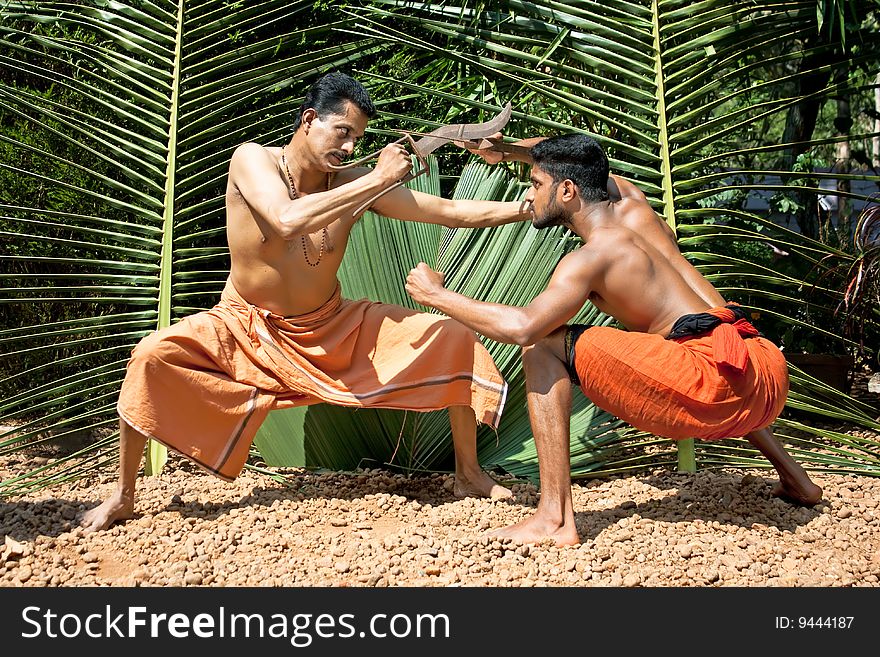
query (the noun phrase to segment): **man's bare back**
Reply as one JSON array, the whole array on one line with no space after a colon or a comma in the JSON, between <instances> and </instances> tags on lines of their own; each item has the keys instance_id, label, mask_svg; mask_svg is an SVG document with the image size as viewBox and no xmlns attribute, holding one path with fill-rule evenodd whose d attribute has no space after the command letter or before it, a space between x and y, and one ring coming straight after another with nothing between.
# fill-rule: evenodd
<instances>
[{"instance_id":1,"label":"man's bare back","mask_svg":"<svg viewBox=\"0 0 880 657\"><path fill-rule=\"evenodd\" d=\"M665 257L687 283L710 307L725 305L725 300L717 291L681 253L673 230L654 211L643 192L630 182L611 173L608 185L611 205L620 224L641 236Z\"/></svg>"},{"instance_id":2,"label":"man's bare back","mask_svg":"<svg viewBox=\"0 0 880 657\"><path fill-rule=\"evenodd\" d=\"M676 319L686 314L701 312L711 307L723 305L725 301L717 292L680 253L673 231L655 212L641 192L631 184L615 176L616 188L627 194L623 197L612 197L605 206L606 221L601 228L593 229L581 249L594 254L608 254L605 274L601 276L589 299L597 308L612 316L629 330L667 335ZM639 285L633 286L632 281L639 281Z\"/></svg>"}]
</instances>

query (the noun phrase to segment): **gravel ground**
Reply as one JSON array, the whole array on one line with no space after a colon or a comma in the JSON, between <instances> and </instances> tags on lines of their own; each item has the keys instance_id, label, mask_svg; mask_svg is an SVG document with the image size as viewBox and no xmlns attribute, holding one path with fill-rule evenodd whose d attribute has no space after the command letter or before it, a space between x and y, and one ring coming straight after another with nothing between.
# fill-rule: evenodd
<instances>
[{"instance_id":1,"label":"gravel ground","mask_svg":"<svg viewBox=\"0 0 880 657\"><path fill-rule=\"evenodd\" d=\"M449 475L414 478L377 469L337 474L285 469L286 483L247 469L234 483L225 483L172 456L164 475L139 478L136 518L100 533L84 534L76 524L81 513L97 505L113 488L116 473L109 470L93 479L0 501L0 587L148 586L471 587L599 586L625 587L877 587L880 574L880 479L860 476L815 474L813 479L824 488L823 502L811 509L799 508L770 496L774 471L715 470L686 475L664 470L633 476L588 481L574 485L574 501L581 545L561 549L549 544L521 545L485 536L486 532L520 520L531 513L539 495L532 484L513 484L513 500L455 499ZM33 460L22 454L0 458L0 479L34 465Z\"/></svg>"}]
</instances>

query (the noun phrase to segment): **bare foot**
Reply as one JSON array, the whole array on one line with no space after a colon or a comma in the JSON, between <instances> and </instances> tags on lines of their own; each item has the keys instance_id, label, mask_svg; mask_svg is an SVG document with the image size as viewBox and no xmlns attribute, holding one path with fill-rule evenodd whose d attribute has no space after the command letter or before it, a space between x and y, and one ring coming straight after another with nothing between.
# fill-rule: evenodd
<instances>
[{"instance_id":1,"label":"bare foot","mask_svg":"<svg viewBox=\"0 0 880 657\"><path fill-rule=\"evenodd\" d=\"M549 539L555 542L557 546L577 545L580 541L576 528L573 524L561 525L558 521L550 520L536 513L528 518L516 524L491 532L491 536L501 538L508 538L514 541L524 543L539 543Z\"/></svg>"},{"instance_id":2,"label":"bare foot","mask_svg":"<svg viewBox=\"0 0 880 657\"><path fill-rule=\"evenodd\" d=\"M456 474L453 491L455 496L459 498L472 497L487 497L494 500L512 497L512 492L505 487L499 484L481 469L479 472L471 476L467 476L463 474Z\"/></svg>"},{"instance_id":3,"label":"bare foot","mask_svg":"<svg viewBox=\"0 0 880 657\"><path fill-rule=\"evenodd\" d=\"M772 495L797 505L811 507L818 503L822 498L822 489L809 480L803 481L788 480L780 479L780 482L776 485L772 491Z\"/></svg>"},{"instance_id":4,"label":"bare foot","mask_svg":"<svg viewBox=\"0 0 880 657\"><path fill-rule=\"evenodd\" d=\"M124 496L120 492L115 492L99 506L86 512L82 517L81 525L87 533L106 529L111 526L114 522L129 519L134 516L134 502L132 498Z\"/></svg>"}]
</instances>

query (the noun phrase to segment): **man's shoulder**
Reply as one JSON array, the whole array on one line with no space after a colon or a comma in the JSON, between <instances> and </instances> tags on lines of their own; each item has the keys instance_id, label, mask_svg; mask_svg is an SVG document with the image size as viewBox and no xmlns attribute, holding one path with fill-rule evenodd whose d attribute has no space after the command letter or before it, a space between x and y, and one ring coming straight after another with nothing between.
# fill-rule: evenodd
<instances>
[{"instance_id":1,"label":"man's shoulder","mask_svg":"<svg viewBox=\"0 0 880 657\"><path fill-rule=\"evenodd\" d=\"M266 147L254 142L245 142L236 147L231 157L229 165L229 174L231 178L236 179L240 176L245 175L251 175L256 171L264 169L270 169L273 165L272 153L270 147Z\"/></svg>"},{"instance_id":2,"label":"man's shoulder","mask_svg":"<svg viewBox=\"0 0 880 657\"><path fill-rule=\"evenodd\" d=\"M614 204L614 211L622 226L638 232L644 229L648 229L655 228L662 225L666 225L665 221L661 218L650 204L646 200L631 199L624 199Z\"/></svg>"},{"instance_id":3,"label":"man's shoulder","mask_svg":"<svg viewBox=\"0 0 880 657\"><path fill-rule=\"evenodd\" d=\"M620 224L604 225L592 231L587 242L583 246L572 253L577 261L586 262L592 262L593 266L608 265L618 262L628 254L639 250L640 233L632 227Z\"/></svg>"},{"instance_id":4,"label":"man's shoulder","mask_svg":"<svg viewBox=\"0 0 880 657\"><path fill-rule=\"evenodd\" d=\"M630 215L637 215L656 216L656 212L646 198L625 197L612 203L615 212Z\"/></svg>"},{"instance_id":5,"label":"man's shoulder","mask_svg":"<svg viewBox=\"0 0 880 657\"><path fill-rule=\"evenodd\" d=\"M260 144L253 142L245 142L238 145L233 152L232 159L246 157L247 158L258 156L265 157L268 152L268 148Z\"/></svg>"},{"instance_id":6,"label":"man's shoulder","mask_svg":"<svg viewBox=\"0 0 880 657\"><path fill-rule=\"evenodd\" d=\"M594 266L605 260L614 253L620 251L616 247L620 245L622 236L618 227L603 227L602 229L594 230L587 241L567 254L560 260L559 265L564 268L579 268L587 266Z\"/></svg>"}]
</instances>

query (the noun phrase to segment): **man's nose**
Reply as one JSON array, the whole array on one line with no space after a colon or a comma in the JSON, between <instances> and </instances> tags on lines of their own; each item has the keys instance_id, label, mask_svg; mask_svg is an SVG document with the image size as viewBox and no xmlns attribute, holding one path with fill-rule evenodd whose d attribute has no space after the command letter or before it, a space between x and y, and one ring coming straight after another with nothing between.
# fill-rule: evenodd
<instances>
[{"instance_id":1,"label":"man's nose","mask_svg":"<svg viewBox=\"0 0 880 657\"><path fill-rule=\"evenodd\" d=\"M348 140L342 144L342 149L347 155L351 155L354 151L355 145L353 140Z\"/></svg>"}]
</instances>

